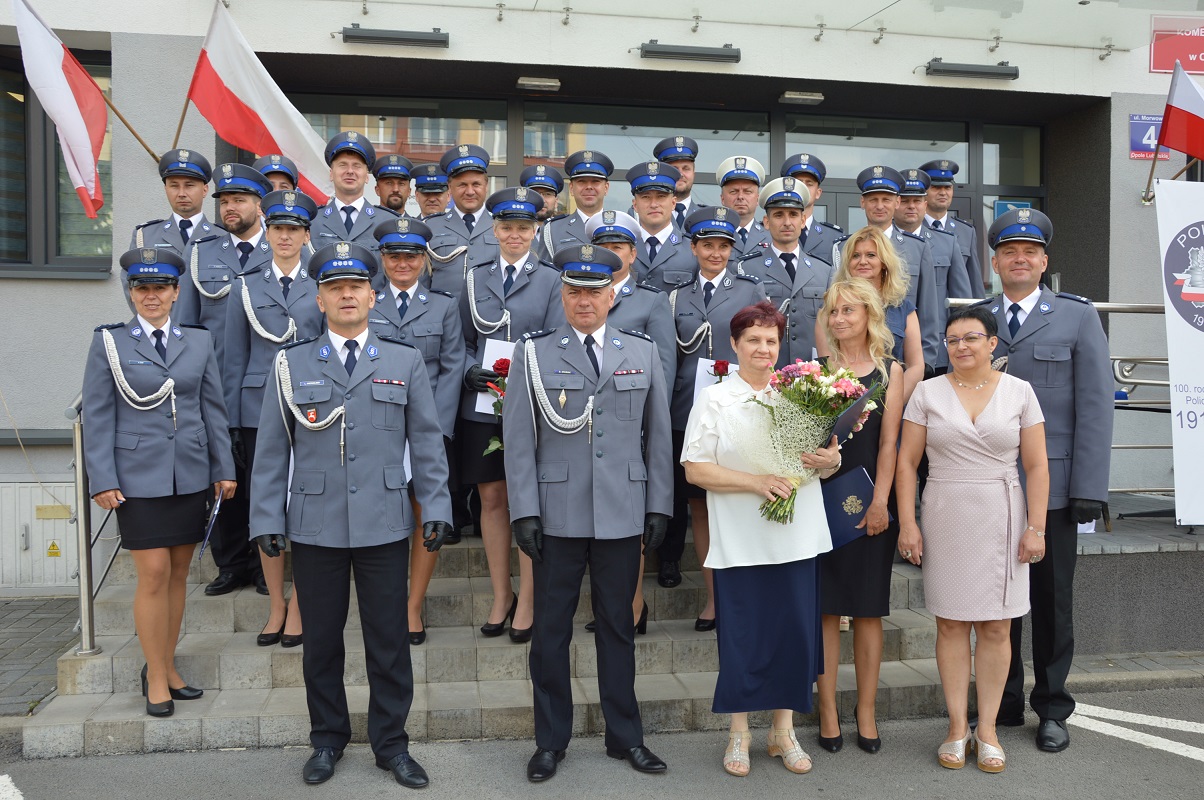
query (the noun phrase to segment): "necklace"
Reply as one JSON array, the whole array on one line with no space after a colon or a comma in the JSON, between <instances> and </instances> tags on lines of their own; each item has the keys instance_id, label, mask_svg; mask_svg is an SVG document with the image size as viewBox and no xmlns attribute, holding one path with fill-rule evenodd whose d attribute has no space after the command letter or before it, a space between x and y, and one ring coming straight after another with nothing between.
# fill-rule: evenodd
<instances>
[{"instance_id":1,"label":"necklace","mask_svg":"<svg viewBox=\"0 0 1204 800\"><path fill-rule=\"evenodd\" d=\"M953 379L958 386L965 389L976 390L983 388L988 384L990 379L989 376L976 386L970 386L962 382L954 376Z\"/></svg>"}]
</instances>

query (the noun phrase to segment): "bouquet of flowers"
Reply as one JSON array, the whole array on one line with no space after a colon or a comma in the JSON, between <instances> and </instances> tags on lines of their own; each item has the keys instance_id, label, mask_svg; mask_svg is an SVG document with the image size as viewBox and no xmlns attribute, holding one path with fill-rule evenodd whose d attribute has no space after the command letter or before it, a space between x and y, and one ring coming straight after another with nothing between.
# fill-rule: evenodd
<instances>
[{"instance_id":1,"label":"bouquet of flowers","mask_svg":"<svg viewBox=\"0 0 1204 800\"><path fill-rule=\"evenodd\" d=\"M741 449L746 458L756 469L790 478L795 488L788 497L764 501L760 507L762 518L784 524L793 521L797 489L811 482L818 472L801 466L800 454L825 446L831 437L837 417L868 391L848 368L834 369L815 361L804 362L800 359L774 372L769 383L771 391L766 399L749 398L769 412L771 424L760 426L747 437L742 437ZM853 429L859 431L877 404L871 398Z\"/></svg>"},{"instance_id":2,"label":"bouquet of flowers","mask_svg":"<svg viewBox=\"0 0 1204 800\"><path fill-rule=\"evenodd\" d=\"M507 380L511 363L510 359L499 359L494 362L491 369L499 376L496 383L490 382L486 384L489 392L495 398L492 404L494 414L499 420L502 413ZM482 454L484 456L494 452L504 450L504 445L500 437L494 436L489 439L488 445Z\"/></svg>"}]
</instances>

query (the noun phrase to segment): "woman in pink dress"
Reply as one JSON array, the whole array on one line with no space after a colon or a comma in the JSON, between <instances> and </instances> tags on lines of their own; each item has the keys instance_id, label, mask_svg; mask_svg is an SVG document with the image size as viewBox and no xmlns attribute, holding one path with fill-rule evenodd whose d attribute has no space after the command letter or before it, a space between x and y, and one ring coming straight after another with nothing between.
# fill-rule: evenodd
<instances>
[{"instance_id":1,"label":"woman in pink dress","mask_svg":"<svg viewBox=\"0 0 1204 800\"><path fill-rule=\"evenodd\" d=\"M992 355L997 343L995 318L983 304L953 311L948 319L945 338L951 372L919 384L905 409L896 480L897 497L914 497L920 457L926 450L931 468L921 507L922 532L916 521L914 502L899 502L900 532L898 548L905 559L923 567L926 604L938 620L936 655L949 716L948 736L937 752L940 765L954 770L963 767L972 738L968 727L968 695L971 657L970 631L977 635L974 657L979 722L974 740L980 770L995 773L1003 771L1006 758L996 736L995 723L1009 666L1011 620L1029 611L1028 569L1045 555L1044 533L1049 485L1043 418L1036 396L1028 383L992 369ZM1018 457L1026 475L1023 487L1017 467Z\"/></svg>"}]
</instances>

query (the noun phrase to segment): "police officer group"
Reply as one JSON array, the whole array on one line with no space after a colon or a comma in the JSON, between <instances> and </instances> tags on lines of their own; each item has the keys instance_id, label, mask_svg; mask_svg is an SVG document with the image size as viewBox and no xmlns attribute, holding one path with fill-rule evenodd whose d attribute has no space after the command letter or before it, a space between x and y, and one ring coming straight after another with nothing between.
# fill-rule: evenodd
<instances>
[{"instance_id":1,"label":"police officer group","mask_svg":"<svg viewBox=\"0 0 1204 800\"><path fill-rule=\"evenodd\" d=\"M218 595L252 583L272 600L260 645L301 644L313 749L302 776L311 785L330 779L352 734L343 681L345 627L354 577L371 689L367 732L378 765L407 787L425 786L429 776L410 754L405 725L414 692L409 648L426 640L421 604L439 547L460 537L452 507L475 485L494 597L481 634L529 642L537 750L526 765L529 781L548 780L564 759L574 723L568 649L583 575L589 567L606 752L643 772L663 772L667 765L646 747L635 692L634 637L646 629L642 559L655 551L660 585L678 586L690 508L698 542L706 507L677 464L700 359L735 359L725 327L738 310L769 297L788 319L780 363L815 357L817 317L847 236L814 214L828 170L813 153L792 155L773 178L752 156L727 157L715 172L723 205L708 208L691 197L699 144L688 136L669 136L624 174L632 193L630 213L604 208L615 166L606 154L590 149L524 169L518 186L489 193L489 153L475 144L457 144L436 164L415 165L399 154L379 156L365 134L347 130L329 140L325 153L335 194L321 205L303 192L296 164L280 154L215 168L193 149L172 149L159 164L171 215L137 226L121 262L133 319L97 329L84 376L85 450L93 498L115 510L139 575L135 606L148 714L163 716L203 691L186 685L173 666L189 560L206 533L206 512L222 498L208 541L220 574L205 590ZM1091 304L1038 286L1053 225L1042 212L1023 208L997 218L986 239L993 250L1015 240L1038 243L1040 252L992 258L1004 294L989 299L1010 372L1033 383L1045 414L1052 471L1048 558L1033 568L1033 622L1037 683L1030 700L1041 721L1039 747L1064 750L1073 700L1064 687L1074 644L1070 611L1076 524L1098 516L1106 496L1111 393L1106 342ZM949 211L958 164L940 159L915 168L867 167L857 178L867 219L894 245L906 266L929 375L948 367L940 341L949 298L985 297L975 229ZM999 723L1024 722L1018 619L1013 666ZM282 552L292 550L294 592L285 601ZM512 590L511 541L521 549L519 591ZM716 610L709 597L695 627L713 630ZM219 219L210 221L202 209L212 183ZM1036 276L1009 265L1027 258L1041 262ZM498 353L511 360L508 376L496 371ZM566 185L573 210L557 214ZM505 378L503 414L492 412ZM365 195L372 175L378 204Z\"/></svg>"}]
</instances>

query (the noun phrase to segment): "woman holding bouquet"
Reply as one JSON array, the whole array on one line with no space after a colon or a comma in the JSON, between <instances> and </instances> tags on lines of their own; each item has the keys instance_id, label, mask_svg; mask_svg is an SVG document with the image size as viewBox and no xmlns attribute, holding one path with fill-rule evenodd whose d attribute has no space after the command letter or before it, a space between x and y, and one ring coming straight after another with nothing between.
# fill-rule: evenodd
<instances>
[{"instance_id":1,"label":"woman holding bouquet","mask_svg":"<svg viewBox=\"0 0 1204 800\"><path fill-rule=\"evenodd\" d=\"M730 347L739 366L736 372L702 390L687 422L681 459L689 483L705 489L712 536L704 565L712 570L717 614L720 667L712 711L732 714L728 745L723 761L725 772L740 777L750 771L748 711L775 710L767 747L770 757L781 757L788 771L809 773L813 762L798 743L793 726L792 711L809 712L812 707L812 685L822 666L816 556L832 548L818 481L798 487L794 520L785 524L764 519L758 509L764 501L790 498L796 482L786 475L760 474L750 465L749 434L772 425L769 413L756 401L767 401L786 320L770 301L762 301L739 311L730 320ZM834 474L841 464L839 447L834 444L800 456L801 466L818 471L820 478Z\"/></svg>"},{"instance_id":2,"label":"woman holding bouquet","mask_svg":"<svg viewBox=\"0 0 1204 800\"><path fill-rule=\"evenodd\" d=\"M819 557L820 590L824 651L824 670L817 680L820 722L818 740L822 748L835 753L844 745L836 702L837 674L840 658L840 616L853 617L854 657L858 698L855 716L858 747L873 754L882 746L875 724L875 706L883 644L882 617L889 614L890 580L898 534L897 511L892 490L903 403L903 368L890 354L893 343L877 288L864 279L856 278L836 282L828 289L818 319L826 334L829 366L850 368L864 386L879 383L885 387L885 402L872 412L861 430L843 445L842 464L836 475L864 468L875 482L873 498L858 526L867 534Z\"/></svg>"}]
</instances>

